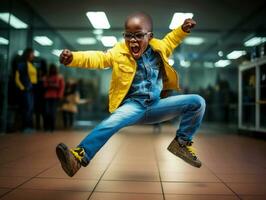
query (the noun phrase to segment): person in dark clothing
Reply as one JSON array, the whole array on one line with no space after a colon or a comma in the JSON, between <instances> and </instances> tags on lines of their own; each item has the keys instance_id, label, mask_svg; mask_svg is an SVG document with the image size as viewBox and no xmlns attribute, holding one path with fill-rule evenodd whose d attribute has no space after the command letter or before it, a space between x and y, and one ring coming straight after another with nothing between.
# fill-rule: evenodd
<instances>
[{"instance_id":1,"label":"person in dark clothing","mask_svg":"<svg viewBox=\"0 0 266 200\"><path fill-rule=\"evenodd\" d=\"M49 131L53 132L55 128L57 108L59 100L63 97L64 89L64 80L62 76L58 74L57 68L55 64L51 64L49 68L49 72L47 76L45 76L44 81L45 95L44 93L45 103L45 114L44 127L45 131Z\"/></svg>"},{"instance_id":2,"label":"person in dark clothing","mask_svg":"<svg viewBox=\"0 0 266 200\"><path fill-rule=\"evenodd\" d=\"M33 49L29 48L28 48L24 50L21 61L19 62L18 63L17 68L15 74L15 80L16 84L19 89L19 95L21 98L20 104L22 116L22 131L26 133L32 132L33 130L33 111L34 105L33 88L34 86L37 82L37 70L35 66L33 65L34 53Z\"/></svg>"},{"instance_id":3,"label":"person in dark clothing","mask_svg":"<svg viewBox=\"0 0 266 200\"><path fill-rule=\"evenodd\" d=\"M44 107L45 103L44 95L45 91L44 84L44 77L46 76L47 72L47 62L43 59L42 59L39 64L39 67L37 73L38 77L38 81L34 88L34 102L36 102L34 105L35 121L35 125L37 130L40 130L41 128L41 121L44 121L44 117L45 111Z\"/></svg>"}]
</instances>

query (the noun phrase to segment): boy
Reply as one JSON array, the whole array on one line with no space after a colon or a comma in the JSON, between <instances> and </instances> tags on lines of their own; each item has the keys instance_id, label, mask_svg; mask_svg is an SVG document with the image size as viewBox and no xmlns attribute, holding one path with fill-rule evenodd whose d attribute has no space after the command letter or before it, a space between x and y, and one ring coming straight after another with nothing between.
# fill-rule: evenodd
<instances>
[{"instance_id":1,"label":"boy","mask_svg":"<svg viewBox=\"0 0 266 200\"><path fill-rule=\"evenodd\" d=\"M205 102L203 98L197 95L180 95L163 98L159 96L167 90L179 90L178 76L174 69L168 63L168 58L172 53L174 49L196 24L194 20L190 19L186 19L182 25L168 34L161 40L153 38L153 26L151 17L144 13L135 13L127 17L125 23L124 42L119 43L109 51L105 52L98 51L76 52L65 50L60 54L60 62L71 67L77 66L85 68L96 68L101 69L112 66L112 76L109 97L109 110L112 114L92 130L77 147L73 149L69 149L65 144L61 143L56 147L56 153L64 171L71 177L79 170L81 166L87 166L92 158L103 145L107 142L109 138L121 128L138 123L144 123L149 124L168 120L181 115L182 119L175 138L168 147L169 151L195 167L200 167L201 163L191 149L192 142L192 138L201 123L205 108Z\"/></svg>"}]
</instances>

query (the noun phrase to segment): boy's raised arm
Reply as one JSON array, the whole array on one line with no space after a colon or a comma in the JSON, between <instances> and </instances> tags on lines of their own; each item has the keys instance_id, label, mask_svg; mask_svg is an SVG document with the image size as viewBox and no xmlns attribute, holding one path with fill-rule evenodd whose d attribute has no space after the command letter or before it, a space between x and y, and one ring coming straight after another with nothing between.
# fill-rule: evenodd
<instances>
[{"instance_id":1,"label":"boy's raised arm","mask_svg":"<svg viewBox=\"0 0 266 200\"><path fill-rule=\"evenodd\" d=\"M175 48L179 45L182 41L191 31L191 29L195 27L196 23L193 19L186 19L183 24L179 27L175 29L169 33L164 37L162 41L164 42L167 47L167 52L168 56L170 56Z\"/></svg>"},{"instance_id":2,"label":"boy's raised arm","mask_svg":"<svg viewBox=\"0 0 266 200\"><path fill-rule=\"evenodd\" d=\"M70 50L66 49L65 48L60 55L59 59L60 63L61 63L67 66L74 67L90 68L97 69L102 69L108 67L112 67L111 51L110 50L106 52L100 51L85 51L71 52Z\"/></svg>"}]
</instances>

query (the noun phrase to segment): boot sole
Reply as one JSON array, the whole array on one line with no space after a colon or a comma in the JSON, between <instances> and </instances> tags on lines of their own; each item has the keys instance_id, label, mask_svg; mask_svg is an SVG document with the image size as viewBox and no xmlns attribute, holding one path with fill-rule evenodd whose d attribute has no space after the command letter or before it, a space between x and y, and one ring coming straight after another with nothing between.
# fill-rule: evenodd
<instances>
[{"instance_id":1,"label":"boot sole","mask_svg":"<svg viewBox=\"0 0 266 200\"><path fill-rule=\"evenodd\" d=\"M56 150L56 154L60 162L63 169L68 176L72 177L74 175L71 168L70 167L70 163L69 152L68 148L65 144L61 143L57 145Z\"/></svg>"},{"instance_id":2,"label":"boot sole","mask_svg":"<svg viewBox=\"0 0 266 200\"><path fill-rule=\"evenodd\" d=\"M179 152L175 147L171 147L175 145L171 143L168 147L167 150L168 148L168 152L169 151L176 156L180 158L189 164L195 167L200 168L202 164L200 163L194 162L188 158L183 155L184 154L179 153Z\"/></svg>"}]
</instances>

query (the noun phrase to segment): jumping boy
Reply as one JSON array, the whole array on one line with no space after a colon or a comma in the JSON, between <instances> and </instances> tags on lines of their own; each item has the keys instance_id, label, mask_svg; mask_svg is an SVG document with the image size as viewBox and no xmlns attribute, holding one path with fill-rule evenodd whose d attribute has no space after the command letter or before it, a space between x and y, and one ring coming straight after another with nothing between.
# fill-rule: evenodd
<instances>
[{"instance_id":1,"label":"jumping boy","mask_svg":"<svg viewBox=\"0 0 266 200\"><path fill-rule=\"evenodd\" d=\"M161 96L168 90L179 90L179 82L177 72L168 64L168 59L174 50L197 23L191 19L186 19L182 25L169 33L161 40L153 38L153 25L151 17L145 13L139 12L128 16L125 22L124 42L120 42L107 52L97 51L90 51L72 52L69 50L64 50L60 56L60 62L65 65L71 67L93 68L102 69L108 67L112 67L112 76L109 94L109 110L112 114L103 121L90 132L81 142L76 148L70 149L63 143L58 144L56 148L56 153L64 171L71 177L82 167L86 167L94 156L113 134L124 127L139 123L151 124L168 120L181 115L181 120L179 128L176 132L176 136L168 147L168 150L188 163L196 167L201 167L201 162L196 156L191 147L193 136L201 124L205 109L205 102L203 98L198 95L179 95L162 98Z\"/></svg>"}]
</instances>

